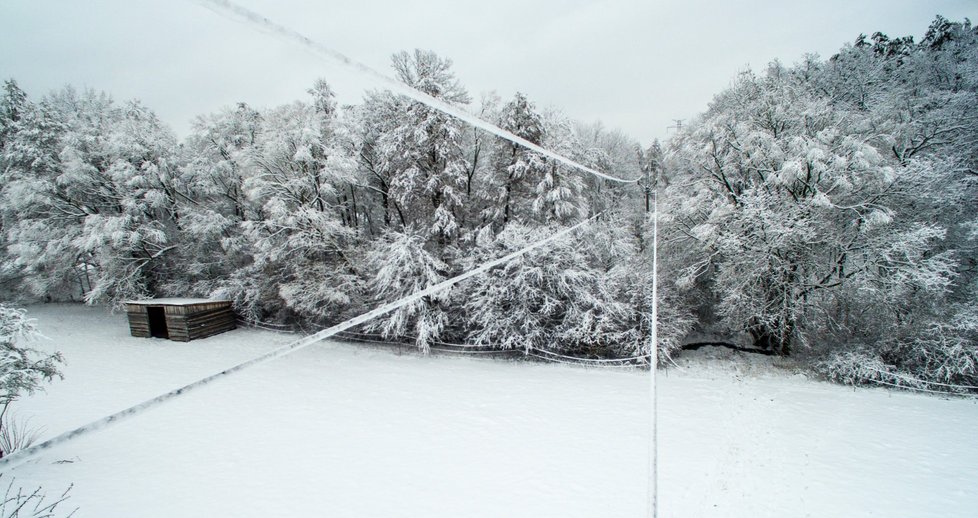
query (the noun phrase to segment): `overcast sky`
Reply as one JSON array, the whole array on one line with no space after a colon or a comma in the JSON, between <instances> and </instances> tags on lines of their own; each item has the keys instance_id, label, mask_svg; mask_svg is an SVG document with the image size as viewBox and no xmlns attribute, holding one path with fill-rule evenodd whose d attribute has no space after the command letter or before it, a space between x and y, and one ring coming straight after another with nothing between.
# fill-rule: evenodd
<instances>
[{"instance_id":1,"label":"overcast sky","mask_svg":"<svg viewBox=\"0 0 978 518\"><path fill-rule=\"evenodd\" d=\"M879 30L891 36L912 35L919 39L936 13L954 20L978 17L978 3L973 0L886 0L752 1L572 0L412 1L237 0L242 5L391 76L389 55L397 51L424 47L454 60L457 75L475 98L493 89L506 99L519 89L539 105L553 105L579 120L600 120L608 127L621 129L644 143L667 136L672 119L684 119L704 110L714 94L729 84L736 73L747 68L761 69L775 57L790 65L808 51L827 57L860 34ZM182 136L188 132L193 117L241 101L263 108L307 97L305 91L317 77L327 78L344 102L358 102L370 83L305 51L223 17L189 0L0 0L0 78L13 77L33 98L66 84L108 91L116 100L139 98Z\"/></svg>"}]
</instances>

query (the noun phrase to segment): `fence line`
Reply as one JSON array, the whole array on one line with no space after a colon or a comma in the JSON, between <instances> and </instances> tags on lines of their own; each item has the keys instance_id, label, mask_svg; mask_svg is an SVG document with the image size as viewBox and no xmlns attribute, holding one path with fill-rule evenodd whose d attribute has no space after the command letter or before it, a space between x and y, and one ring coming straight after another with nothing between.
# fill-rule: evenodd
<instances>
[{"instance_id":1,"label":"fence line","mask_svg":"<svg viewBox=\"0 0 978 518\"><path fill-rule=\"evenodd\" d=\"M930 385L941 386L951 388L956 388L968 390L978 390L978 386L949 384L945 383L920 379L895 372L887 371L868 366L864 366L863 368L900 379L913 383L918 383Z\"/></svg>"},{"instance_id":2,"label":"fence line","mask_svg":"<svg viewBox=\"0 0 978 518\"><path fill-rule=\"evenodd\" d=\"M907 385L903 385L886 382L881 380L869 379L872 383L903 389L941 395L965 397L974 397L974 395L966 393L942 391L933 390Z\"/></svg>"},{"instance_id":3,"label":"fence line","mask_svg":"<svg viewBox=\"0 0 978 518\"><path fill-rule=\"evenodd\" d=\"M449 346L460 349L430 348L433 350L462 353L507 354L521 353L557 363L595 364L597 366L626 367L645 366L640 364L628 365L627 362L646 359L648 355L644 355L622 358L586 358L561 354L545 349L532 346L528 348L502 348L492 344L481 345L471 344L460 344L437 341L431 341L432 344ZM411 345L403 342L384 340L382 335L373 335L364 333L344 332L343 335L357 335L355 336L339 336L341 338L359 342L385 344ZM417 339L410 335L400 335L399 338L406 338ZM550 356L542 356L538 354L529 354L531 351ZM556 358L564 359L570 361L561 361ZM470 349L482 349L474 351Z\"/></svg>"}]
</instances>

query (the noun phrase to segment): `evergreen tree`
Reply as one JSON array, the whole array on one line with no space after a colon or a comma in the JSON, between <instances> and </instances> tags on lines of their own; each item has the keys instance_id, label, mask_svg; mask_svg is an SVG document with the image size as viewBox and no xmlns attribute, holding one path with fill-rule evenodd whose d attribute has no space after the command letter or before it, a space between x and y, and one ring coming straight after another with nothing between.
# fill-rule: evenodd
<instances>
[{"instance_id":1,"label":"evergreen tree","mask_svg":"<svg viewBox=\"0 0 978 518\"><path fill-rule=\"evenodd\" d=\"M487 218L497 223L499 228L505 227L510 221L527 222L533 218L532 205L536 186L546 175L547 162L546 158L519 145L502 139L497 139L492 159L493 175L487 194L489 198ZM532 103L522 94L517 92L512 100L502 107L499 119L502 128L534 144L541 145L544 137L544 130L542 118L536 111Z\"/></svg>"},{"instance_id":2,"label":"evergreen tree","mask_svg":"<svg viewBox=\"0 0 978 518\"><path fill-rule=\"evenodd\" d=\"M443 246L457 238L460 230L459 217L461 213L467 181L467 164L462 146L464 128L462 122L425 105L387 92L373 93L367 103L382 116L372 118L377 123L376 168L386 173L387 194L397 205L405 224L412 224L425 231ZM451 72L451 62L429 51L416 50L413 54L402 52L394 55L393 64L396 74L403 83L451 104L467 104L470 100L468 94Z\"/></svg>"}]
</instances>

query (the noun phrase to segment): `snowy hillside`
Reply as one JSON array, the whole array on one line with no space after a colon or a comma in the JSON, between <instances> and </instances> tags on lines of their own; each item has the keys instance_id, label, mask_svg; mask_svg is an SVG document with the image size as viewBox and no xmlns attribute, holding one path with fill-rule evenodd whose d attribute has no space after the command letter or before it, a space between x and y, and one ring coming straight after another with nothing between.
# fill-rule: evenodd
<instances>
[{"instance_id":1,"label":"snowy hillside","mask_svg":"<svg viewBox=\"0 0 978 518\"><path fill-rule=\"evenodd\" d=\"M325 343L244 372L177 399L157 409L57 449L10 471L24 487L43 485L51 495L74 483L69 503L80 508L78 517L333 516L464 516L593 517L640 516L645 512L649 429L648 373L439 356L427 357L341 343ZM934 517L971 516L978 505L978 447L974 440L978 417L976 401L828 385L758 361L715 362L706 350L659 374L660 516L739 517L829 516ZM66 379L15 405L20 416L32 416L47 438L285 343L293 336L243 329L187 344L129 337L124 316L93 307L46 305L29 308L47 338L40 347L64 352Z\"/></svg>"}]
</instances>

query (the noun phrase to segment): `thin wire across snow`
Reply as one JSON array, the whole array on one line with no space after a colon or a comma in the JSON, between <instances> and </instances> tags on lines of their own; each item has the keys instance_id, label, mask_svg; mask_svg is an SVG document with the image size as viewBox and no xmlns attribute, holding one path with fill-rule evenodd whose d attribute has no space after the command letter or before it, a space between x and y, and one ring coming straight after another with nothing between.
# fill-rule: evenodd
<instances>
[{"instance_id":1,"label":"thin wire across snow","mask_svg":"<svg viewBox=\"0 0 978 518\"><path fill-rule=\"evenodd\" d=\"M521 249L496 259L489 261L478 267L392 302L385 304L370 311L328 328L231 367L220 372L203 378L57 436L53 438L0 459L0 469L9 468L22 463L48 450L146 411L188 392L207 385L216 380L297 351L380 316L417 301L491 269L543 246L559 238L570 234L579 228L593 221L604 213L599 213L590 218Z\"/></svg>"}]
</instances>

